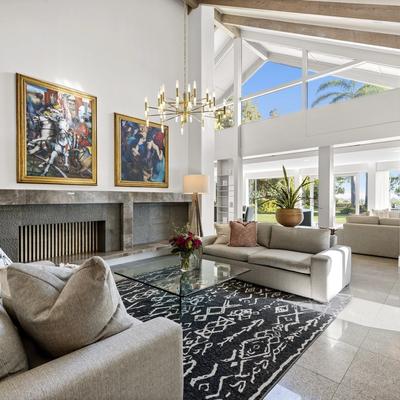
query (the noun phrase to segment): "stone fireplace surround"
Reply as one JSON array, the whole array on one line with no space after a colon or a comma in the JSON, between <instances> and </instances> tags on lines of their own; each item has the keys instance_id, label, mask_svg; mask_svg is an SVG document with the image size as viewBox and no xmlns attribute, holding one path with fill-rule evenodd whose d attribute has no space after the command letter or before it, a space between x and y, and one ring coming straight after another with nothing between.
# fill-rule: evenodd
<instances>
[{"instance_id":1,"label":"stone fireplace surround","mask_svg":"<svg viewBox=\"0 0 400 400\"><path fill-rule=\"evenodd\" d=\"M0 189L0 247L14 259L18 259L18 226L30 224L88 221L100 220L105 222L105 251L109 252L121 250L126 251L134 249L135 245L155 242L166 239L172 225L182 225L187 222L191 198L180 193L154 192L93 191L53 190L8 190Z\"/></svg>"}]
</instances>

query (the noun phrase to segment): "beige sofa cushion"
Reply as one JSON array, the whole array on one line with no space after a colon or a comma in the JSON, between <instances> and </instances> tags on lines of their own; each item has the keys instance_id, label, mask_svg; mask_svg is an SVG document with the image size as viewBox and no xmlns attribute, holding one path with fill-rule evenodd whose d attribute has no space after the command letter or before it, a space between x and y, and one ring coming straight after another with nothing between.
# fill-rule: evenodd
<instances>
[{"instance_id":1,"label":"beige sofa cushion","mask_svg":"<svg viewBox=\"0 0 400 400\"><path fill-rule=\"evenodd\" d=\"M28 369L28 360L16 327L13 324L10 318L1 304L0 305L0 380L10 375L25 371Z\"/></svg>"},{"instance_id":2,"label":"beige sofa cushion","mask_svg":"<svg viewBox=\"0 0 400 400\"><path fill-rule=\"evenodd\" d=\"M258 223L257 226L257 243L262 246L267 247L269 247L270 243L271 234L273 223L264 222L262 223Z\"/></svg>"},{"instance_id":3,"label":"beige sofa cushion","mask_svg":"<svg viewBox=\"0 0 400 400\"><path fill-rule=\"evenodd\" d=\"M311 254L304 253L285 250L273 249L266 249L258 252L249 256L249 263L268 266L304 274L310 274L311 262Z\"/></svg>"},{"instance_id":4,"label":"beige sofa cushion","mask_svg":"<svg viewBox=\"0 0 400 400\"><path fill-rule=\"evenodd\" d=\"M357 215L353 215L351 216L347 216L346 218L346 222L348 223L367 224L372 224L376 225L379 224L379 217L377 216L371 216Z\"/></svg>"},{"instance_id":5,"label":"beige sofa cushion","mask_svg":"<svg viewBox=\"0 0 400 400\"><path fill-rule=\"evenodd\" d=\"M379 222L381 226L382 225L395 226L400 226L400 218L380 218Z\"/></svg>"},{"instance_id":6,"label":"beige sofa cushion","mask_svg":"<svg viewBox=\"0 0 400 400\"><path fill-rule=\"evenodd\" d=\"M99 257L92 257L75 270L66 268L20 264L14 264L8 268L8 280L11 296L12 306L23 329L44 349L55 357L63 355L120 332L133 325L134 319L128 315L122 303L111 272L109 266Z\"/></svg>"},{"instance_id":7,"label":"beige sofa cushion","mask_svg":"<svg viewBox=\"0 0 400 400\"><path fill-rule=\"evenodd\" d=\"M272 229L270 247L272 249L280 249L315 254L330 248L330 229L297 228L289 228L277 225L273 225Z\"/></svg>"},{"instance_id":8,"label":"beige sofa cushion","mask_svg":"<svg viewBox=\"0 0 400 400\"><path fill-rule=\"evenodd\" d=\"M214 224L217 236L216 240L215 240L214 244L228 244L230 239L230 228L229 224L222 224L216 223Z\"/></svg>"},{"instance_id":9,"label":"beige sofa cushion","mask_svg":"<svg viewBox=\"0 0 400 400\"><path fill-rule=\"evenodd\" d=\"M232 247L227 245L217 244L212 244L214 245L204 246L203 253L218 257L226 258L241 261L247 261L250 254L252 254L260 250L260 247Z\"/></svg>"}]
</instances>

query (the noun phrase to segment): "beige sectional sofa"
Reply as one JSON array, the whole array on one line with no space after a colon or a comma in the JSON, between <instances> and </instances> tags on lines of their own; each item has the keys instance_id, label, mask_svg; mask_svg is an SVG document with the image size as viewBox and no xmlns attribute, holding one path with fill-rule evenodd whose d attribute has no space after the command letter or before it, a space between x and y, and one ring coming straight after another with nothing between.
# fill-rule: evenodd
<instances>
[{"instance_id":1,"label":"beige sectional sofa","mask_svg":"<svg viewBox=\"0 0 400 400\"><path fill-rule=\"evenodd\" d=\"M354 253L360 254L393 258L398 258L400 254L400 218L383 218L376 216L365 216L362 215L358 216L348 216L342 229L337 229L338 243L351 247Z\"/></svg>"},{"instance_id":2,"label":"beige sectional sofa","mask_svg":"<svg viewBox=\"0 0 400 400\"><path fill-rule=\"evenodd\" d=\"M245 281L311 298L320 302L327 302L350 283L351 271L351 251L349 247L335 245L336 236L331 236L329 230L305 228L286 228L276 224L264 223L259 223L257 227L257 247L232 247L227 244L214 244L218 236L210 236L203 239L205 258L227 263L245 266L251 270L239 277Z\"/></svg>"}]
</instances>

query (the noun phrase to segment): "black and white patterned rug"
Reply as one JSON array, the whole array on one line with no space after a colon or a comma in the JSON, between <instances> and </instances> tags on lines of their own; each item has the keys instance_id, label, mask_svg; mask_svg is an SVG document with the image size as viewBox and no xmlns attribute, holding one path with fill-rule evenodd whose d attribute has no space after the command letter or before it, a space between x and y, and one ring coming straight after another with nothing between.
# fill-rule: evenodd
<instances>
[{"instance_id":1,"label":"black and white patterned rug","mask_svg":"<svg viewBox=\"0 0 400 400\"><path fill-rule=\"evenodd\" d=\"M258 286L237 280L232 280L187 297L184 302L181 322L183 330L184 366L185 387L184 392L184 400L213 399L254 400L263 398L290 366L333 320L349 300L349 295L339 294L329 304L323 305L301 297ZM133 316L143 321L162 316L172 319L179 322L179 299L173 295L130 280L121 280L117 285L128 312Z\"/></svg>"}]
</instances>

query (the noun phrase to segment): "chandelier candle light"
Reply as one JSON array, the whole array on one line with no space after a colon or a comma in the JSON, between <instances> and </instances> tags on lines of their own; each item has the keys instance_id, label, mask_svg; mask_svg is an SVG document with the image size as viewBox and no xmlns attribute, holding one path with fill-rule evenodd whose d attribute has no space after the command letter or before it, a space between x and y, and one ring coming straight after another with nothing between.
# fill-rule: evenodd
<instances>
[{"instance_id":1,"label":"chandelier candle light","mask_svg":"<svg viewBox=\"0 0 400 400\"><path fill-rule=\"evenodd\" d=\"M170 120L175 119L176 122L180 122L181 132L183 134L185 125L196 119L204 129L205 118L211 118L217 120L217 126L221 126L223 119L226 119L227 111L225 100L223 106L217 109L215 94L214 92L211 97L207 88L205 97L198 97L196 82L193 82L193 86L187 83L187 5L184 0L184 70L184 79L183 90L180 94L179 87L179 81L176 82L175 98L167 97L165 89L165 85L162 85L157 96L157 106L150 106L147 96L145 99L145 112L146 126L148 127L150 123L149 117L156 117L160 118L161 130L163 133L165 123Z\"/></svg>"},{"instance_id":2,"label":"chandelier candle light","mask_svg":"<svg viewBox=\"0 0 400 400\"><path fill-rule=\"evenodd\" d=\"M211 97L207 88L205 98L198 98L196 82L193 82L193 87L188 83L187 91L179 92L179 80L176 83L175 100L166 96L165 85L162 85L157 97L157 107L150 106L147 97L145 99L145 112L146 126L149 126L149 117L160 117L161 127L162 133L164 130L164 123L175 118L175 122L180 122L181 132L183 134L184 125L193 121L193 118L200 123L203 129L205 118L209 118L216 119L218 126L226 116L226 104L220 109L216 110L216 103L215 92ZM151 110L155 110L157 113L150 114Z\"/></svg>"}]
</instances>

